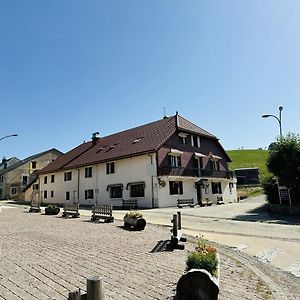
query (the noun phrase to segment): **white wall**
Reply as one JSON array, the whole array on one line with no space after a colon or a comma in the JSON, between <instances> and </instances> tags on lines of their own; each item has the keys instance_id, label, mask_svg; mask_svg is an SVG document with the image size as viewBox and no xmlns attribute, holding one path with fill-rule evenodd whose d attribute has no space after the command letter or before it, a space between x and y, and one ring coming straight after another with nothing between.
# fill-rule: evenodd
<instances>
[{"instance_id":1,"label":"white wall","mask_svg":"<svg viewBox=\"0 0 300 300\"><path fill-rule=\"evenodd\" d=\"M165 186L159 186L158 189L158 201L159 207L172 207L177 206L177 199L189 199L193 198L195 203L197 204L197 196L195 186L195 180L194 178L169 176L162 176L160 180L165 182ZM183 183L183 194L181 195L170 195L170 191L169 182L171 181L182 181Z\"/></svg>"},{"instance_id":2,"label":"white wall","mask_svg":"<svg viewBox=\"0 0 300 300\"><path fill-rule=\"evenodd\" d=\"M122 202L122 199L131 199L129 195L129 190L126 189L127 184L133 182L145 182L145 197L138 198L134 197L133 199L138 199L139 207L152 207L152 177L156 176L156 165L155 154L143 155L115 161L115 173L111 174L106 174L106 163L91 166L93 169L93 176L90 178L85 178L85 167L55 173L55 182L51 184L51 174L42 175L40 181L40 193L43 197L43 191L47 189L48 199L43 199L43 202L52 203L65 203L66 191L70 191L71 203L73 200L73 191L77 202L77 191L79 186L79 203L83 205L92 205L97 200L97 204L110 204L116 206L121 206ZM109 191L106 190L108 185L123 183L123 197L119 199L110 199ZM85 190L94 189L94 200L85 199ZM72 171L72 181L64 181L64 173L68 171ZM48 176L48 183L44 185L44 176ZM51 190L54 190L54 197L50 198ZM78 183L78 173L79 175L79 185Z\"/></svg>"}]
</instances>

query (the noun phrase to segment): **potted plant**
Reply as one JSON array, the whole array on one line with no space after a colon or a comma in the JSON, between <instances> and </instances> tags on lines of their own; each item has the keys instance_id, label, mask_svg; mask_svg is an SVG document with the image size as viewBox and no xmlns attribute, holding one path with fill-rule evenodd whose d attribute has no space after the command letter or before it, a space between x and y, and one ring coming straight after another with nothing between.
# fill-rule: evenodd
<instances>
[{"instance_id":1,"label":"potted plant","mask_svg":"<svg viewBox=\"0 0 300 300\"><path fill-rule=\"evenodd\" d=\"M60 212L60 208L55 205L49 204L45 209L45 215L56 215Z\"/></svg>"},{"instance_id":2,"label":"potted plant","mask_svg":"<svg viewBox=\"0 0 300 300\"><path fill-rule=\"evenodd\" d=\"M146 221L143 217L142 213L135 211L131 211L127 213L126 213L123 219L124 221L124 227L132 227L137 230L142 230L144 229L146 225Z\"/></svg>"},{"instance_id":3,"label":"potted plant","mask_svg":"<svg viewBox=\"0 0 300 300\"><path fill-rule=\"evenodd\" d=\"M213 277L218 278L219 276L219 256L217 252L217 249L208 243L206 239L200 238L197 242L197 244L194 251L190 252L186 261L186 271L188 271L192 269L204 269L210 273Z\"/></svg>"},{"instance_id":4,"label":"potted plant","mask_svg":"<svg viewBox=\"0 0 300 300\"><path fill-rule=\"evenodd\" d=\"M177 284L176 291L176 295L178 300L198 299L218 299L219 288L220 262L218 253L216 248L211 245L204 239L200 238L198 241L194 251L190 252L187 258L186 263L186 273L182 275Z\"/></svg>"}]
</instances>

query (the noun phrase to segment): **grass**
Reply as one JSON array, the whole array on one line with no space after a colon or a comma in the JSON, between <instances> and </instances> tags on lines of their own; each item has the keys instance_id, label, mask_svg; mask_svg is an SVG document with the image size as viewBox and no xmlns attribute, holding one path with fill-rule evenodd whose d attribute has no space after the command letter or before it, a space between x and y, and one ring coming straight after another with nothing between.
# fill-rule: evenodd
<instances>
[{"instance_id":1,"label":"grass","mask_svg":"<svg viewBox=\"0 0 300 300\"><path fill-rule=\"evenodd\" d=\"M261 195L264 193L263 188L261 186L245 187L242 186L237 188L237 195L239 199L241 197L246 198L253 197Z\"/></svg>"},{"instance_id":2,"label":"grass","mask_svg":"<svg viewBox=\"0 0 300 300\"><path fill-rule=\"evenodd\" d=\"M245 149L241 150L232 150L226 151L232 161L229 165L229 170L233 170L237 168L258 167L259 169L260 179L266 178L269 174L269 173L266 166L266 162L268 155L269 151L267 150L251 149Z\"/></svg>"}]
</instances>

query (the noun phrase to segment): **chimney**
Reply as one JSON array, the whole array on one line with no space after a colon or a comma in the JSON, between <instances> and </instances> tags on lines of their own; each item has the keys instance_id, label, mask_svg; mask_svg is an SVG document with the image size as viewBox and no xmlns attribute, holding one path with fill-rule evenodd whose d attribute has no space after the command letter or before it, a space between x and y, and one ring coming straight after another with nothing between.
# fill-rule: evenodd
<instances>
[{"instance_id":1,"label":"chimney","mask_svg":"<svg viewBox=\"0 0 300 300\"><path fill-rule=\"evenodd\" d=\"M97 145L96 144L99 139L99 135L98 137L99 133L100 132L94 132L92 135L92 141L93 145Z\"/></svg>"},{"instance_id":2,"label":"chimney","mask_svg":"<svg viewBox=\"0 0 300 300\"><path fill-rule=\"evenodd\" d=\"M6 169L7 167L7 161L6 157L3 157L2 161L3 165L3 169Z\"/></svg>"}]
</instances>

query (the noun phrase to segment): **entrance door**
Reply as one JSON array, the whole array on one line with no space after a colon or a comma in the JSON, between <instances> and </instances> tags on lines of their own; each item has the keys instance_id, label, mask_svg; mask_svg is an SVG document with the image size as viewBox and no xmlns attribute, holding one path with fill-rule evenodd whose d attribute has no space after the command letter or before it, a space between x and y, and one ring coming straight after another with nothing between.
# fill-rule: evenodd
<instances>
[{"instance_id":1,"label":"entrance door","mask_svg":"<svg viewBox=\"0 0 300 300\"><path fill-rule=\"evenodd\" d=\"M200 184L196 184L197 198L198 203L201 207L202 205L202 191L201 186Z\"/></svg>"}]
</instances>

